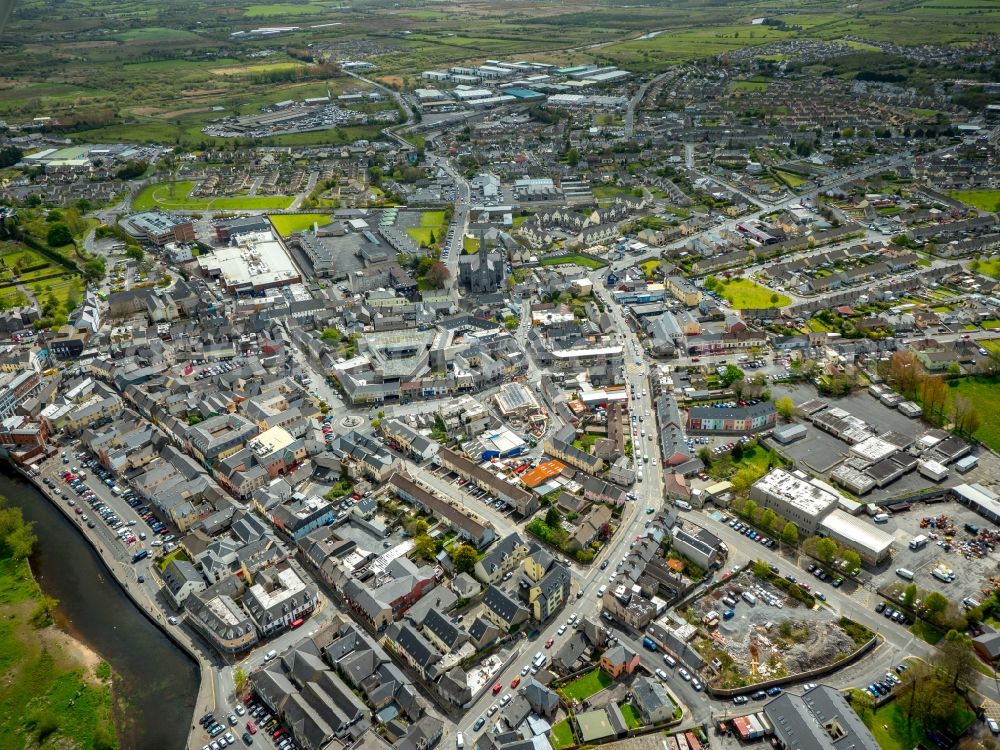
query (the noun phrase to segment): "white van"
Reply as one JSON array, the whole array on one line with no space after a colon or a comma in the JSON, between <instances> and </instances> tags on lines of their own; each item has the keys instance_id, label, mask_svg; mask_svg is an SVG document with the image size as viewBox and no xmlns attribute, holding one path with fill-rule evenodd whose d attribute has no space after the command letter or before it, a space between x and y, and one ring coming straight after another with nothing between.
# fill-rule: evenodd
<instances>
[{"instance_id":1,"label":"white van","mask_svg":"<svg viewBox=\"0 0 1000 750\"><path fill-rule=\"evenodd\" d=\"M911 570L904 568L897 568L895 572L899 576L907 580L913 580L914 574Z\"/></svg>"},{"instance_id":2,"label":"white van","mask_svg":"<svg viewBox=\"0 0 1000 750\"><path fill-rule=\"evenodd\" d=\"M671 656L667 654L664 654L663 659L664 663L668 665L668 666L672 668L676 666L676 660Z\"/></svg>"},{"instance_id":3,"label":"white van","mask_svg":"<svg viewBox=\"0 0 1000 750\"><path fill-rule=\"evenodd\" d=\"M883 513L879 513L874 516L873 519L874 522L880 524L888 522L890 518L889 514Z\"/></svg>"},{"instance_id":4,"label":"white van","mask_svg":"<svg viewBox=\"0 0 1000 750\"><path fill-rule=\"evenodd\" d=\"M673 502L675 506L682 510L688 511L692 510L692 506L688 502L678 499Z\"/></svg>"},{"instance_id":5,"label":"white van","mask_svg":"<svg viewBox=\"0 0 1000 750\"><path fill-rule=\"evenodd\" d=\"M456 736L456 746L458 750L462 750L464 747L464 736L462 732L458 732Z\"/></svg>"},{"instance_id":6,"label":"white van","mask_svg":"<svg viewBox=\"0 0 1000 750\"><path fill-rule=\"evenodd\" d=\"M603 596L607 589L607 585L606 584L601 586L598 590L598 596L603 597Z\"/></svg>"},{"instance_id":7,"label":"white van","mask_svg":"<svg viewBox=\"0 0 1000 750\"><path fill-rule=\"evenodd\" d=\"M268 661L274 658L277 654L276 650L272 649L265 653L264 658L265 661Z\"/></svg>"}]
</instances>

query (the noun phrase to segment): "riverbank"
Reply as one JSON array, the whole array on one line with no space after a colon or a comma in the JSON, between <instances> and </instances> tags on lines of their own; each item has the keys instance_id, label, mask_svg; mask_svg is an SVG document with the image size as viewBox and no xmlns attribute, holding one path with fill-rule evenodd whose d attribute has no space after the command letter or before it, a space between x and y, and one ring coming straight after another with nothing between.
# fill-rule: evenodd
<instances>
[{"instance_id":1,"label":"riverbank","mask_svg":"<svg viewBox=\"0 0 1000 750\"><path fill-rule=\"evenodd\" d=\"M201 747L190 734L196 709L215 710L215 691L212 666L182 629L168 624L156 601L156 589L139 586L126 552L103 524L88 529L63 498L56 497L40 480L19 470L0 479L0 494L17 494L22 506L57 536L44 535L40 540L42 548L48 543L56 549L41 558L49 566L42 584L46 591L63 600L63 609L72 610L67 617L67 631L96 646L122 677L122 694L128 719L122 733L122 748L169 747Z\"/></svg>"},{"instance_id":2,"label":"riverbank","mask_svg":"<svg viewBox=\"0 0 1000 750\"><path fill-rule=\"evenodd\" d=\"M16 750L37 745L85 750L116 750L121 745L115 729L111 668L95 651L57 626L51 616L53 602L46 597L33 575L28 560L11 558L9 548L0 539L0 750ZM6 508L3 513L17 512L20 516L18 509Z\"/></svg>"}]
</instances>

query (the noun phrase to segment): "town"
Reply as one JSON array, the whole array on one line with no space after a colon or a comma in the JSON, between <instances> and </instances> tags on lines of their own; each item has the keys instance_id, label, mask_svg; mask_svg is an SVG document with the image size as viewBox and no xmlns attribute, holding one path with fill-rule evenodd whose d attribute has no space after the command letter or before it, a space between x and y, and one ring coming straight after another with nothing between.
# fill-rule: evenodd
<instances>
[{"instance_id":1,"label":"town","mask_svg":"<svg viewBox=\"0 0 1000 750\"><path fill-rule=\"evenodd\" d=\"M299 86L245 107L205 106L188 140L87 137L59 125L66 112L0 112L0 451L89 542L138 608L196 663L201 682L184 748L214 750L237 744L281 750L506 750L774 748L996 748L1000 739L1000 431L1000 88L980 61L998 54L995 35L976 41L975 56L945 44L908 45L847 33L828 39L797 37L772 18L745 22L746 45L656 65L632 47L589 57L468 50L460 60L427 59L401 76L381 72L403 42L311 43L285 61L284 43L314 28L304 24L228 31L230 45L255 45L254 83ZM869 70L867 55L920 65L920 82Z\"/></svg>"}]
</instances>

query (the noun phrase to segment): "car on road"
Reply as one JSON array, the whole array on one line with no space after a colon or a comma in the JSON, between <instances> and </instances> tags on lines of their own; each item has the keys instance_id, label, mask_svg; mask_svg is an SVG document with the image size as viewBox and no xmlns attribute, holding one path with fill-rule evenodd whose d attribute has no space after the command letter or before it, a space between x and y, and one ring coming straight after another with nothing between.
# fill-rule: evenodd
<instances>
[{"instance_id":1,"label":"car on road","mask_svg":"<svg viewBox=\"0 0 1000 750\"><path fill-rule=\"evenodd\" d=\"M253 744L253 737L247 733L243 733L242 738L243 741L246 746L249 746Z\"/></svg>"},{"instance_id":2,"label":"car on road","mask_svg":"<svg viewBox=\"0 0 1000 750\"><path fill-rule=\"evenodd\" d=\"M515 689L520 683L521 679L519 675L512 680L511 685L510 684L511 689Z\"/></svg>"},{"instance_id":3,"label":"car on road","mask_svg":"<svg viewBox=\"0 0 1000 750\"><path fill-rule=\"evenodd\" d=\"M690 673L684 668L679 668L678 673L684 681L690 681L691 677Z\"/></svg>"},{"instance_id":4,"label":"car on road","mask_svg":"<svg viewBox=\"0 0 1000 750\"><path fill-rule=\"evenodd\" d=\"M506 706L511 701L512 697L510 693L506 693L501 699L500 702L500 706Z\"/></svg>"},{"instance_id":5,"label":"car on road","mask_svg":"<svg viewBox=\"0 0 1000 750\"><path fill-rule=\"evenodd\" d=\"M653 506L649 506L645 509L647 514L651 514L655 513L655 509Z\"/></svg>"},{"instance_id":6,"label":"car on road","mask_svg":"<svg viewBox=\"0 0 1000 750\"><path fill-rule=\"evenodd\" d=\"M563 635L567 628L567 626L566 625L562 625L557 631L557 635Z\"/></svg>"},{"instance_id":7,"label":"car on road","mask_svg":"<svg viewBox=\"0 0 1000 750\"><path fill-rule=\"evenodd\" d=\"M520 671L521 676L525 676L529 673L530 669L530 665L526 665L522 667L521 672Z\"/></svg>"},{"instance_id":8,"label":"car on road","mask_svg":"<svg viewBox=\"0 0 1000 750\"><path fill-rule=\"evenodd\" d=\"M668 681L668 676L664 670L657 668L655 671L656 676L663 681Z\"/></svg>"},{"instance_id":9,"label":"car on road","mask_svg":"<svg viewBox=\"0 0 1000 750\"><path fill-rule=\"evenodd\" d=\"M743 705L749 702L748 697L744 695L740 695L733 698L733 703L736 705Z\"/></svg>"},{"instance_id":10,"label":"car on road","mask_svg":"<svg viewBox=\"0 0 1000 750\"><path fill-rule=\"evenodd\" d=\"M485 723L485 717L479 717L476 721L473 726L473 731L478 731L482 728Z\"/></svg>"},{"instance_id":11,"label":"car on road","mask_svg":"<svg viewBox=\"0 0 1000 750\"><path fill-rule=\"evenodd\" d=\"M551 648L555 640L550 638L546 641L545 646L546 649Z\"/></svg>"},{"instance_id":12,"label":"car on road","mask_svg":"<svg viewBox=\"0 0 1000 750\"><path fill-rule=\"evenodd\" d=\"M492 689L492 694L495 695L499 694L502 689L502 686L499 682L495 684L494 685Z\"/></svg>"}]
</instances>

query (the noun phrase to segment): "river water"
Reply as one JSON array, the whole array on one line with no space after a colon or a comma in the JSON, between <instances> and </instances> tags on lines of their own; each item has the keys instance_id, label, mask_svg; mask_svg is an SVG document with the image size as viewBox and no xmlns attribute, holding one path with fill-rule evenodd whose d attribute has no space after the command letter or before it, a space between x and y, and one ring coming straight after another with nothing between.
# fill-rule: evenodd
<instances>
[{"instance_id":1,"label":"river water","mask_svg":"<svg viewBox=\"0 0 1000 750\"><path fill-rule=\"evenodd\" d=\"M4 466L0 471L0 492L10 504L22 508L25 518L34 523L38 541L31 565L43 590L59 601L56 619L59 626L89 646L110 663L116 675L115 692L124 707L124 726L118 727L122 750L180 750L185 746L198 686L198 674L195 663L137 608L106 570L97 554L72 523L27 481Z\"/></svg>"}]
</instances>

